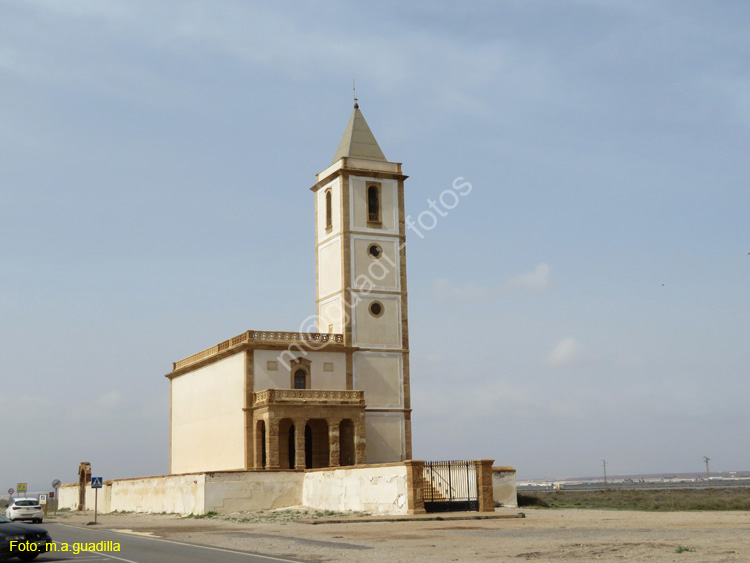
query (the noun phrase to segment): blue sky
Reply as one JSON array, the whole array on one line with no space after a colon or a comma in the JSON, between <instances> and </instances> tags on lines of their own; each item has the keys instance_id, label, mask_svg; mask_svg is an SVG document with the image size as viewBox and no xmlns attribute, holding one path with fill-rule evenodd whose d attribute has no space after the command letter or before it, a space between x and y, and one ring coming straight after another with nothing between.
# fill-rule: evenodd
<instances>
[{"instance_id":1,"label":"blue sky","mask_svg":"<svg viewBox=\"0 0 750 563\"><path fill-rule=\"evenodd\" d=\"M168 473L168 373L172 362L249 329L294 331L314 310L315 282L312 186L315 174L329 165L351 112L351 79L356 78L361 107L387 159L402 162L408 175L406 211L416 217L460 176L474 187L423 239L410 235L408 248L414 454L417 459L489 458L518 468L519 479L597 474L604 458L611 474L701 471L707 454L715 470L750 470L747 442L750 350L748 339L750 256L748 174L750 103L750 6L745 2L638 1L294 2L79 0L9 0L0 5L0 349L5 437L0 473L8 486L27 480L31 489L44 489L53 478L72 482L79 461L92 461L95 473L111 478Z\"/></svg>"}]
</instances>

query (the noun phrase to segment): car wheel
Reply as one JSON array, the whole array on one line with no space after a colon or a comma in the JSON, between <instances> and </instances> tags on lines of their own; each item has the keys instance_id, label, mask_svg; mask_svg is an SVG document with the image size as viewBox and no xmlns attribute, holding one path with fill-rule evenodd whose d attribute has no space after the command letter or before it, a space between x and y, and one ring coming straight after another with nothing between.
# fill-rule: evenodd
<instances>
[{"instance_id":1,"label":"car wheel","mask_svg":"<svg viewBox=\"0 0 750 563\"><path fill-rule=\"evenodd\" d=\"M23 561L31 561L35 559L38 555L40 553L34 552L27 552L20 555L19 554L19 558Z\"/></svg>"}]
</instances>

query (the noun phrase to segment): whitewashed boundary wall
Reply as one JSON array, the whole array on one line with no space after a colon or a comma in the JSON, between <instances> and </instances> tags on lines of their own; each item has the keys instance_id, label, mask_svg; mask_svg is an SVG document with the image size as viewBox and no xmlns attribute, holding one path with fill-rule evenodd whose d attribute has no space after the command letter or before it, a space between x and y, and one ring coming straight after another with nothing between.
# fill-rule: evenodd
<instances>
[{"instance_id":1,"label":"whitewashed boundary wall","mask_svg":"<svg viewBox=\"0 0 750 563\"><path fill-rule=\"evenodd\" d=\"M302 489L302 504L306 507L323 510L348 511L360 511L378 514L408 514L408 492L407 469L404 464L383 464L356 468L344 468L311 470L304 473L304 485Z\"/></svg>"},{"instance_id":2,"label":"whitewashed boundary wall","mask_svg":"<svg viewBox=\"0 0 750 563\"><path fill-rule=\"evenodd\" d=\"M244 472L221 472L205 474L205 512L227 513L233 512L274 509L302 505L302 488L304 473L292 471L266 471Z\"/></svg>"},{"instance_id":3,"label":"whitewashed boundary wall","mask_svg":"<svg viewBox=\"0 0 750 563\"><path fill-rule=\"evenodd\" d=\"M505 507L517 508L516 470L511 467L492 467L493 497L494 501Z\"/></svg>"},{"instance_id":4,"label":"whitewashed boundary wall","mask_svg":"<svg viewBox=\"0 0 750 563\"><path fill-rule=\"evenodd\" d=\"M377 514L407 514L421 511L421 469L415 473L410 465L424 462L408 462L369 465L343 468L329 468L300 471L233 471L171 475L105 481L98 497L98 509L100 513L119 511L134 512L194 514L223 513L264 510L300 506L321 510L348 511L359 511ZM492 472L493 499L506 507L517 507L515 469L507 467L493 467ZM78 509L79 487L76 483L62 485L59 490L60 508ZM94 490L86 485L85 492L86 509L94 510Z\"/></svg>"}]
</instances>

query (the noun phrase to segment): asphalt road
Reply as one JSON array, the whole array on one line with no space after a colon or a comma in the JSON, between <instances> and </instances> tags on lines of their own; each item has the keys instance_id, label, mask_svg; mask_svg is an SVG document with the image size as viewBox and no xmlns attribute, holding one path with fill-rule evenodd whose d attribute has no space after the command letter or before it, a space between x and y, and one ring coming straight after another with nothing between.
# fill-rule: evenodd
<instances>
[{"instance_id":1,"label":"asphalt road","mask_svg":"<svg viewBox=\"0 0 750 563\"><path fill-rule=\"evenodd\" d=\"M45 523L41 526L47 529L59 548L57 552L49 551L40 555L35 561L41 563L58 561L81 562L101 561L99 562L152 563L174 562L259 563L284 562L297 563L303 561L262 555L228 549L191 544L158 538L103 529L99 527L84 528L62 524ZM74 544L83 544L105 542L109 540L120 544L120 551L83 551L77 554L73 552ZM67 544L71 550L66 552L61 551L63 543Z\"/></svg>"}]
</instances>

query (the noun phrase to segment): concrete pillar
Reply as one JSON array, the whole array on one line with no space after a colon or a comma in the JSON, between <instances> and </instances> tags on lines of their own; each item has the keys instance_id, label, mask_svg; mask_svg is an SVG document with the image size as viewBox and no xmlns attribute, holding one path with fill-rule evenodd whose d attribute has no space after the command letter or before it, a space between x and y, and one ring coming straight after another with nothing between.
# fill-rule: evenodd
<instances>
[{"instance_id":1,"label":"concrete pillar","mask_svg":"<svg viewBox=\"0 0 750 563\"><path fill-rule=\"evenodd\" d=\"M475 460L476 468L479 512L494 512L493 484L492 479L492 465L495 460L489 459Z\"/></svg>"},{"instance_id":2,"label":"concrete pillar","mask_svg":"<svg viewBox=\"0 0 750 563\"><path fill-rule=\"evenodd\" d=\"M328 418L330 419L326 419L328 424L329 442L329 467L340 467L340 425L341 419Z\"/></svg>"},{"instance_id":3,"label":"concrete pillar","mask_svg":"<svg viewBox=\"0 0 750 563\"><path fill-rule=\"evenodd\" d=\"M416 514L425 513L424 500L424 481L423 477L424 461L419 461L409 460L404 462L407 470L407 506L408 514Z\"/></svg>"},{"instance_id":4,"label":"concrete pillar","mask_svg":"<svg viewBox=\"0 0 750 563\"><path fill-rule=\"evenodd\" d=\"M295 470L303 470L306 468L305 457L305 429L307 421L306 419L294 419L295 433Z\"/></svg>"},{"instance_id":5,"label":"concrete pillar","mask_svg":"<svg viewBox=\"0 0 750 563\"><path fill-rule=\"evenodd\" d=\"M267 449L266 453L267 459L267 470L280 470L279 445L279 424L277 420L269 419L267 423L266 431Z\"/></svg>"}]
</instances>

